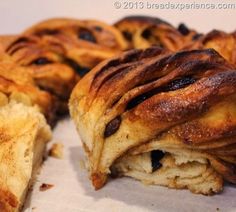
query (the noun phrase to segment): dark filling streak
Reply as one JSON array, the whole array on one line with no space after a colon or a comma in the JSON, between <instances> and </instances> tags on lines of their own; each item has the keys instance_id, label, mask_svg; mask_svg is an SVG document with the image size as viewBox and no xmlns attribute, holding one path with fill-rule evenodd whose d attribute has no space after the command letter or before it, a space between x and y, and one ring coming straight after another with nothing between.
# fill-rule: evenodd
<instances>
[{"instance_id":1,"label":"dark filling streak","mask_svg":"<svg viewBox=\"0 0 236 212\"><path fill-rule=\"evenodd\" d=\"M9 48L12 48L10 47L16 44L24 42L28 42L29 40L29 39L25 37L22 37L13 42Z\"/></svg>"},{"instance_id":2,"label":"dark filling streak","mask_svg":"<svg viewBox=\"0 0 236 212\"><path fill-rule=\"evenodd\" d=\"M171 82L166 86L163 88L164 92L172 91L180 89L185 87L189 85L194 83L196 81L193 77L189 76L185 76L185 77L178 79L175 80Z\"/></svg>"},{"instance_id":3,"label":"dark filling streak","mask_svg":"<svg viewBox=\"0 0 236 212\"><path fill-rule=\"evenodd\" d=\"M103 31L102 27L98 26L95 26L94 29L99 32Z\"/></svg>"},{"instance_id":4,"label":"dark filling streak","mask_svg":"<svg viewBox=\"0 0 236 212\"><path fill-rule=\"evenodd\" d=\"M15 53L21 49L25 48L26 47L28 46L26 45L24 46L20 46L14 49L13 47L13 49L8 51L9 55L11 56Z\"/></svg>"},{"instance_id":5,"label":"dark filling streak","mask_svg":"<svg viewBox=\"0 0 236 212\"><path fill-rule=\"evenodd\" d=\"M40 57L42 58L38 58L32 61L29 65L42 65L51 64L52 62L52 61L44 57Z\"/></svg>"},{"instance_id":6,"label":"dark filling streak","mask_svg":"<svg viewBox=\"0 0 236 212\"><path fill-rule=\"evenodd\" d=\"M198 34L193 35L192 39L193 41L197 40L203 36L203 34L202 34L196 33Z\"/></svg>"},{"instance_id":7,"label":"dark filling streak","mask_svg":"<svg viewBox=\"0 0 236 212\"><path fill-rule=\"evenodd\" d=\"M45 29L37 31L34 33L34 35L38 36L42 37L40 36L49 35L55 35L59 33L59 31L55 29Z\"/></svg>"},{"instance_id":8,"label":"dark filling streak","mask_svg":"<svg viewBox=\"0 0 236 212\"><path fill-rule=\"evenodd\" d=\"M110 84L109 81L113 84L114 77L115 78L116 78L120 76L120 77L125 75L127 73L133 69L131 68L135 68L134 64L133 66L129 66L119 67L115 71L111 73L107 76L102 79L102 81L97 81L94 83L94 87L97 87L97 91L99 91L101 87L105 84Z\"/></svg>"},{"instance_id":9,"label":"dark filling streak","mask_svg":"<svg viewBox=\"0 0 236 212\"><path fill-rule=\"evenodd\" d=\"M97 43L96 39L92 33L93 32L91 32L85 28L80 28L78 32L78 38L84 40L94 43Z\"/></svg>"},{"instance_id":10,"label":"dark filling streak","mask_svg":"<svg viewBox=\"0 0 236 212\"><path fill-rule=\"evenodd\" d=\"M158 66L160 70L161 69L166 65L166 61L171 57L167 56L161 59L149 66L145 67L144 72L149 73L149 72L152 73L154 71L156 71L156 67ZM157 52L159 51L163 51L162 50L161 48L156 48L157 47L153 48L149 48L145 50L146 51L141 54L145 55L143 57L144 59L146 54L152 56L154 56L159 53L160 54L160 52ZM136 87L142 86L146 84L151 83L159 79L161 76L151 79L147 80L144 81L146 82L142 82L136 85ZM119 98L115 100L111 106L112 108L122 97L121 95ZM142 58L142 55L141 56Z\"/></svg>"},{"instance_id":11,"label":"dark filling streak","mask_svg":"<svg viewBox=\"0 0 236 212\"><path fill-rule=\"evenodd\" d=\"M66 64L69 66L77 73L82 77L90 71L90 68L85 67L81 67L77 62L71 59L67 58L66 58L64 62Z\"/></svg>"},{"instance_id":12,"label":"dark filling streak","mask_svg":"<svg viewBox=\"0 0 236 212\"><path fill-rule=\"evenodd\" d=\"M133 62L140 61L145 58L157 56L156 55L162 54L163 50L163 49L155 47L152 47L145 50L135 49L129 51L121 58L117 58L109 61L95 74L92 84L91 82L92 87L94 85L96 80L102 73L107 71L111 68L127 63L131 63Z\"/></svg>"},{"instance_id":13,"label":"dark filling streak","mask_svg":"<svg viewBox=\"0 0 236 212\"><path fill-rule=\"evenodd\" d=\"M129 110L135 107L146 100L146 99L150 98L155 95L162 92L167 92L177 90L185 87L189 85L194 83L196 81L193 77L189 76L186 76L179 79L174 80L168 84L164 86L159 87L149 91L134 98L130 101L129 102L126 107L126 110Z\"/></svg>"},{"instance_id":14,"label":"dark filling streak","mask_svg":"<svg viewBox=\"0 0 236 212\"><path fill-rule=\"evenodd\" d=\"M16 44L29 42L31 41L27 38L23 37L18 39L12 43L11 44L6 50L6 52L7 52L11 55L16 51L20 48L16 48L16 50L13 49L13 51L11 51L11 48L15 46Z\"/></svg>"},{"instance_id":15,"label":"dark filling streak","mask_svg":"<svg viewBox=\"0 0 236 212\"><path fill-rule=\"evenodd\" d=\"M131 33L127 31L123 31L122 33L126 40L131 41L132 41L132 34Z\"/></svg>"},{"instance_id":16,"label":"dark filling streak","mask_svg":"<svg viewBox=\"0 0 236 212\"><path fill-rule=\"evenodd\" d=\"M15 83L13 80L6 78L2 76L0 76L0 80L3 80L11 83ZM4 92L4 94L8 96L8 98L10 94ZM1 92L2 92L2 91L1 90Z\"/></svg>"},{"instance_id":17,"label":"dark filling streak","mask_svg":"<svg viewBox=\"0 0 236 212\"><path fill-rule=\"evenodd\" d=\"M95 74L93 81L95 81L97 77L110 68L120 65L124 63L133 62L131 61L137 60L138 57L141 52L141 50L132 50L131 49L130 54L128 54L123 58L121 59L119 58L108 61L108 63L101 68L100 71Z\"/></svg>"},{"instance_id":18,"label":"dark filling streak","mask_svg":"<svg viewBox=\"0 0 236 212\"><path fill-rule=\"evenodd\" d=\"M183 35L185 36L189 34L190 32L190 31L186 25L182 23L178 26L178 31Z\"/></svg>"},{"instance_id":19,"label":"dark filling streak","mask_svg":"<svg viewBox=\"0 0 236 212\"><path fill-rule=\"evenodd\" d=\"M106 126L104 133L104 137L106 138L110 136L116 132L119 128L121 123L121 118L122 117L118 116L117 117L110 121Z\"/></svg>"},{"instance_id":20,"label":"dark filling streak","mask_svg":"<svg viewBox=\"0 0 236 212\"><path fill-rule=\"evenodd\" d=\"M128 51L124 57L123 58L119 58L108 61L108 63L101 68L100 71L95 74L94 79L94 80L100 75L104 72L108 70L110 68L121 65L127 63L129 63L139 61L142 59L150 57L153 57L157 55L162 53L163 49L155 47L151 47L145 50L135 49Z\"/></svg>"},{"instance_id":21,"label":"dark filling streak","mask_svg":"<svg viewBox=\"0 0 236 212\"><path fill-rule=\"evenodd\" d=\"M143 52L140 56L141 60L143 58L147 58L154 57L158 55L162 54L166 51L162 49L164 48L160 48L159 46L152 46L152 47L145 49Z\"/></svg>"},{"instance_id":22,"label":"dark filling streak","mask_svg":"<svg viewBox=\"0 0 236 212\"><path fill-rule=\"evenodd\" d=\"M217 54L217 52L215 50L211 49L206 49L202 50L194 49L196 50L184 51L180 51L175 54L174 54L170 57L169 58L167 62L165 63L171 63L175 61L182 60L183 57L185 60L189 57L192 58L196 56L197 57L201 57L206 55L210 56L214 56L214 58Z\"/></svg>"},{"instance_id":23,"label":"dark filling streak","mask_svg":"<svg viewBox=\"0 0 236 212\"><path fill-rule=\"evenodd\" d=\"M152 35L151 30L147 29L146 29L142 32L141 36L145 39L147 40L151 38ZM158 47L162 48L166 47L162 44L157 36L155 36L155 43L154 43L151 45L155 48L156 47L157 48Z\"/></svg>"},{"instance_id":24,"label":"dark filling streak","mask_svg":"<svg viewBox=\"0 0 236 212\"><path fill-rule=\"evenodd\" d=\"M142 33L141 36L146 39L150 38L151 34L150 30L149 29L145 29Z\"/></svg>"},{"instance_id":25,"label":"dark filling streak","mask_svg":"<svg viewBox=\"0 0 236 212\"><path fill-rule=\"evenodd\" d=\"M160 162L160 161L165 155L166 154L162 151L158 150L154 150L152 151L151 152L151 158L152 168L152 172L154 172L163 166L162 165Z\"/></svg>"},{"instance_id":26,"label":"dark filling streak","mask_svg":"<svg viewBox=\"0 0 236 212\"><path fill-rule=\"evenodd\" d=\"M187 86L196 82L198 77L193 78L190 73L190 75L183 77L177 79L172 81L168 84L157 88L155 88L143 94L137 96L130 100L126 106L126 107L125 111L129 110L133 108L147 99L159 93L164 92L172 91L183 88ZM160 70L167 64L175 63L173 65L179 64L180 63L175 61L177 60L181 60L183 58L188 56L187 52L182 52L178 53L173 56L167 56L154 63L143 70L145 73L152 72L153 70L157 71L156 67L160 67L157 69ZM200 62L197 60L193 60L183 66L181 69L185 69L191 71L191 73L197 74L194 72L201 72L208 69L213 69L218 66L218 63L213 63L213 60L210 64L207 60L207 62ZM136 85L136 87L142 86L148 83L150 83L154 82L160 78L162 76L159 76L144 82L142 82ZM212 56L216 53L215 52L211 50L204 50L204 51L207 55ZM192 50L191 54L201 55L202 51L196 50ZM112 105L112 108L119 100L118 98ZM172 66L171 64L170 69Z\"/></svg>"},{"instance_id":27,"label":"dark filling streak","mask_svg":"<svg viewBox=\"0 0 236 212\"><path fill-rule=\"evenodd\" d=\"M116 60L112 60L107 63L104 67L102 67L100 71L95 74L94 79L94 80L100 75L108 69L119 65L120 64L120 60L118 59L114 59Z\"/></svg>"},{"instance_id":28,"label":"dark filling streak","mask_svg":"<svg viewBox=\"0 0 236 212\"><path fill-rule=\"evenodd\" d=\"M156 67L158 66L163 67L166 65L166 60L170 57L166 56L168 57L163 58L156 63L154 63L151 65L145 68L143 71L147 73L150 72L156 71ZM146 84L151 83L159 79L161 77L155 77L155 78L148 80L147 80L144 82L137 84L136 87L142 86ZM118 104L119 100L123 97L121 96L113 102L111 106L112 108L117 102ZM151 49L151 48L148 49L144 51L152 50ZM152 53L151 51L150 53Z\"/></svg>"}]
</instances>

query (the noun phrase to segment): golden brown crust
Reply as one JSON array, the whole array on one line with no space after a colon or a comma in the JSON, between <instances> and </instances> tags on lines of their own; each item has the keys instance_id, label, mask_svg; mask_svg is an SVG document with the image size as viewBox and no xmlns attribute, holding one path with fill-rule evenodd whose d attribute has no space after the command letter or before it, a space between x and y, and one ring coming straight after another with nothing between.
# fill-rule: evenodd
<instances>
[{"instance_id":1,"label":"golden brown crust","mask_svg":"<svg viewBox=\"0 0 236 212\"><path fill-rule=\"evenodd\" d=\"M56 95L63 100L67 99L71 90L79 78L76 74L72 68L65 64L60 62L63 51L57 43L50 45L47 40L43 40L37 37L31 36L20 36L8 47L6 51L17 64L28 67L28 72L30 72L38 85L42 88Z\"/></svg>"},{"instance_id":2,"label":"golden brown crust","mask_svg":"<svg viewBox=\"0 0 236 212\"><path fill-rule=\"evenodd\" d=\"M216 30L212 30L212 31L203 36L201 36L197 39L185 45L186 46L182 49L188 50L193 49L202 49L213 48L227 60L231 63L235 65L236 65L236 39L235 32L231 33L227 33L222 31Z\"/></svg>"},{"instance_id":3,"label":"golden brown crust","mask_svg":"<svg viewBox=\"0 0 236 212\"><path fill-rule=\"evenodd\" d=\"M96 49L105 51L104 52L112 50L118 52L126 48L126 43L121 35L118 30L113 27L106 24L102 22L94 20L82 20L63 18L53 18L55 19L50 19L37 24L28 29L23 33L26 35L34 35L43 37L45 35L54 35L55 37L63 39L63 35L67 35L68 39L65 38L66 43L62 45L69 45L69 41L75 45L81 44L79 48L87 48L91 47L91 51ZM87 30L88 34L85 34L85 30Z\"/></svg>"},{"instance_id":4,"label":"golden brown crust","mask_svg":"<svg viewBox=\"0 0 236 212\"><path fill-rule=\"evenodd\" d=\"M27 105L39 105L40 111L44 114L47 119L49 123L53 125L57 117L56 113L58 105L57 100L49 93L45 91L41 91L36 85L32 77L28 72L27 68L21 67L13 62L7 55L1 53L0 58L0 92L6 95L9 101L13 99L19 102L21 102Z\"/></svg>"},{"instance_id":5,"label":"golden brown crust","mask_svg":"<svg viewBox=\"0 0 236 212\"><path fill-rule=\"evenodd\" d=\"M33 26L20 35L6 48L6 52L10 55L17 64L28 67L36 82L40 87L52 93L57 96L63 101L68 99L72 89L78 80L92 68L102 60L110 57L126 48L126 43L119 31L113 27L101 22L93 20L81 20L61 18L56 18L44 21Z\"/></svg>"},{"instance_id":6,"label":"golden brown crust","mask_svg":"<svg viewBox=\"0 0 236 212\"><path fill-rule=\"evenodd\" d=\"M172 51L176 51L182 48L185 44L191 40L191 38L197 33L193 30L189 30L185 25L181 24L178 30L170 24L158 18L147 16L128 16L115 23L115 26L121 31L123 35L129 43L129 48L146 48L155 45L166 48Z\"/></svg>"},{"instance_id":7,"label":"golden brown crust","mask_svg":"<svg viewBox=\"0 0 236 212\"><path fill-rule=\"evenodd\" d=\"M221 157L214 151L209 151L221 140L224 148L228 149L229 144L235 143L235 138L227 141L227 137L236 138L236 113L235 109L236 73L233 66L225 61L214 49L184 51L173 54L165 50L154 47L146 50L132 50L110 60L105 61L95 68L77 84L71 96L70 103L70 112L75 121L81 137L85 144L89 158L91 175L96 176L94 186L100 188L109 171L109 167L113 164L115 160L134 148L151 143L152 140L167 142L170 148L176 147L185 150L189 149L200 154L203 158L207 158L215 170L223 176L228 181L235 183L235 161L228 162L234 156L234 151L230 156L227 154ZM173 141L164 139L166 135L174 137ZM207 149L202 150L200 146L208 145ZM141 151L146 151L144 147Z\"/></svg>"}]
</instances>

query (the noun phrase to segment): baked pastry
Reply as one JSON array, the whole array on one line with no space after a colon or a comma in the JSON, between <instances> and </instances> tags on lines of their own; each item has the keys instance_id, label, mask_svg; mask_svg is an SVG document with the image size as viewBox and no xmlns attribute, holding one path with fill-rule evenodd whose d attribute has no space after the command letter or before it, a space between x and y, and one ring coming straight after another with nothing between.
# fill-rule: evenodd
<instances>
[{"instance_id":1,"label":"baked pastry","mask_svg":"<svg viewBox=\"0 0 236 212\"><path fill-rule=\"evenodd\" d=\"M189 28L186 24L182 23L181 22L178 26L177 30L178 28L178 30L182 35L183 37L184 35L184 41L185 39L184 45L188 45L187 44L198 39L202 36L204 35L202 33L198 33L196 30L192 29Z\"/></svg>"},{"instance_id":2,"label":"baked pastry","mask_svg":"<svg viewBox=\"0 0 236 212\"><path fill-rule=\"evenodd\" d=\"M105 183L109 174L121 176L131 176L146 183L167 186L171 188L187 188L195 193L210 194L220 192L223 187L223 179L236 184L236 175L235 171L236 163L236 72L233 66L226 61L213 49L185 51L174 53L155 47L143 50L131 50L119 56L103 62L97 66L79 82L72 92L69 105L71 115L74 120L89 162L90 177L95 189L101 188Z\"/></svg>"},{"instance_id":3,"label":"baked pastry","mask_svg":"<svg viewBox=\"0 0 236 212\"><path fill-rule=\"evenodd\" d=\"M0 35L0 45L3 50L7 48L9 45L11 43L15 40L17 36L15 35Z\"/></svg>"},{"instance_id":4,"label":"baked pastry","mask_svg":"<svg viewBox=\"0 0 236 212\"><path fill-rule=\"evenodd\" d=\"M10 103L0 107L0 184L0 211L5 212L13 212L20 211L24 203L28 190L32 184L42 162L46 144L51 138L51 133L50 128L46 123L45 119L41 113L35 107L27 106L21 103L16 103L15 101L11 101ZM1 97L3 98L4 94L0 92L0 101L2 104Z\"/></svg>"},{"instance_id":5,"label":"baked pastry","mask_svg":"<svg viewBox=\"0 0 236 212\"><path fill-rule=\"evenodd\" d=\"M18 64L29 67L37 84L42 88L54 94L64 101L68 99L72 89L78 80L99 62L106 58L108 58L126 48L126 43L119 31L113 27L101 22L85 20L82 21L74 19L58 18L47 20L33 26L20 35L20 36L6 48L6 51L14 60Z\"/></svg>"},{"instance_id":6,"label":"baked pastry","mask_svg":"<svg viewBox=\"0 0 236 212\"><path fill-rule=\"evenodd\" d=\"M28 71L32 76L39 87L55 95L63 101L66 101L70 93L78 78L75 72L69 66L64 64L60 62L61 57L59 52L56 53L58 46L56 45L49 45L47 41L32 36L30 37L20 37L11 44L6 51L17 64L28 68Z\"/></svg>"},{"instance_id":7,"label":"baked pastry","mask_svg":"<svg viewBox=\"0 0 236 212\"><path fill-rule=\"evenodd\" d=\"M10 100L14 100L18 102L24 103L26 105L30 106L37 105L42 113L44 114L48 122L52 125L54 124L57 118L57 110L60 105L56 98L49 93L45 91L40 90L36 85L32 77L28 72L26 67L21 67L13 62L9 56L4 54L0 54L0 92L8 98L3 98L2 94L0 98L4 102L9 102Z\"/></svg>"},{"instance_id":8,"label":"baked pastry","mask_svg":"<svg viewBox=\"0 0 236 212\"><path fill-rule=\"evenodd\" d=\"M76 62L82 68L92 68L96 65L101 61L108 58L121 51L127 48L127 44L120 32L114 27L102 22L94 20L82 20L62 18L55 18L44 21L33 26L27 30L22 34L27 35L33 35L39 37L50 36L50 35L58 39L60 43L66 49L65 55ZM80 73L81 70L76 70L82 75L85 73Z\"/></svg>"},{"instance_id":9,"label":"baked pastry","mask_svg":"<svg viewBox=\"0 0 236 212\"><path fill-rule=\"evenodd\" d=\"M141 48L143 49L155 45L166 48L172 51L176 51L182 48L185 44L185 43L191 39L195 32L193 30L189 30L184 24L180 25L178 30L170 24L158 18L147 16L128 16L115 23L115 26L121 31L123 35L129 43L129 48Z\"/></svg>"},{"instance_id":10,"label":"baked pastry","mask_svg":"<svg viewBox=\"0 0 236 212\"><path fill-rule=\"evenodd\" d=\"M187 50L194 49L200 49L213 48L227 60L231 63L235 65L236 65L236 32L231 33L227 33L222 31L216 30L212 30L212 31L203 36L199 36L198 38L191 42L187 44L186 45L183 49Z\"/></svg>"}]
</instances>

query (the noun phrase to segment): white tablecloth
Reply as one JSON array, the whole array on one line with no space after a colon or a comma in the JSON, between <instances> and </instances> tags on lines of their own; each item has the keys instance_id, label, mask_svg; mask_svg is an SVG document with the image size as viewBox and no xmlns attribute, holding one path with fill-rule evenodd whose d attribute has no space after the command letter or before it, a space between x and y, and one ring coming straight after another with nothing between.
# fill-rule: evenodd
<instances>
[{"instance_id":1,"label":"white tablecloth","mask_svg":"<svg viewBox=\"0 0 236 212\"><path fill-rule=\"evenodd\" d=\"M107 185L98 191L94 191L87 176L87 173L81 162L84 157L83 150L74 126L71 120L67 119L60 122L54 131L54 138L50 145L55 142L60 142L64 144L64 159L61 160L50 157L46 160L33 190L30 194L25 208L25 212L78 212L82 211L93 212L102 212L106 211L113 212L133 212L157 211L180 212L199 211L203 212L220 210L221 211L236 211L236 203L235 199L236 193L236 187L229 185L226 186L222 194L209 197L201 195L195 195L186 190L174 190L158 186L147 186L137 181L126 177L117 179L110 180ZM38 190L42 183L54 184L54 187L44 192Z\"/></svg>"}]
</instances>

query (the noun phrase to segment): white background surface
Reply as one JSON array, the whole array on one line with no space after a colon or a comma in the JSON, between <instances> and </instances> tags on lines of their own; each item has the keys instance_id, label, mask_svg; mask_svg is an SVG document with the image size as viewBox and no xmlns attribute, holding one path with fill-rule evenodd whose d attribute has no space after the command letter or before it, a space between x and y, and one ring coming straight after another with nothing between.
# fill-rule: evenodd
<instances>
[{"instance_id":1,"label":"white background surface","mask_svg":"<svg viewBox=\"0 0 236 212\"><path fill-rule=\"evenodd\" d=\"M186 190L176 190L158 186L147 186L135 180L127 178L122 178L109 181L103 188L98 191L94 191L88 178L86 170L80 165L83 158L83 152L82 147L72 122L67 119L60 122L54 131L54 141L63 143L65 145L64 152L64 159L62 160L50 157L45 162L37 182L34 187L32 194L30 194L24 212L155 212L216 212L218 207L220 212L236 212L236 203L235 199L236 193L236 187L230 186L226 186L222 194L208 197L201 195L195 195ZM38 190L42 183L54 184L54 187L44 192Z\"/></svg>"},{"instance_id":2,"label":"white background surface","mask_svg":"<svg viewBox=\"0 0 236 212\"><path fill-rule=\"evenodd\" d=\"M130 179L124 178L111 181L104 188L99 191L94 191L87 177L87 173L80 165L80 161L83 157L82 148L72 122L68 120L63 120L54 131L54 142L62 142L65 146L65 158L61 160L50 158L46 161L36 184L26 206L26 212L67 212L94 211L99 212L107 211L112 212L166 211L170 212L175 211L200 211L204 212L209 211L214 211L218 208L222 211L236 211L236 188L231 186L226 186L223 194L211 197L207 197L200 195L194 195L187 191L178 191L156 186L145 186L140 183ZM214 28L230 31L236 30L236 10L181 10L133 9L114 9L114 0L6 0L0 0L0 34L13 34L18 33L38 21L52 17L71 17L87 19L98 19L111 23L126 15L137 14L157 16L175 25L182 22L200 31L205 32L209 31ZM43 183L47 183L56 185L51 189L44 192L39 192L39 186ZM206 3L218 3L223 1L217 1L211 0L205 1L199 0L195 2ZM180 3L193 2L188 0L177 1L172 0L171 3L182 2ZM226 0L223 2L227 2L236 3L236 0ZM150 1L148 2L156 2L163 3L169 1Z\"/></svg>"},{"instance_id":3,"label":"white background surface","mask_svg":"<svg viewBox=\"0 0 236 212\"><path fill-rule=\"evenodd\" d=\"M33 24L41 20L52 17L71 17L87 19L97 19L112 23L123 16L133 14L143 14L157 16L166 20L175 25L180 22L184 22L196 29L205 32L214 28L223 29L229 31L235 30L236 10L203 10L175 10L141 9L115 9L114 4L115 1L124 2L127 0L0 0L0 34L11 34L18 33ZM149 3L169 3L167 2L176 3L219 3L236 3L235 0L183 0L148 0Z\"/></svg>"}]
</instances>

